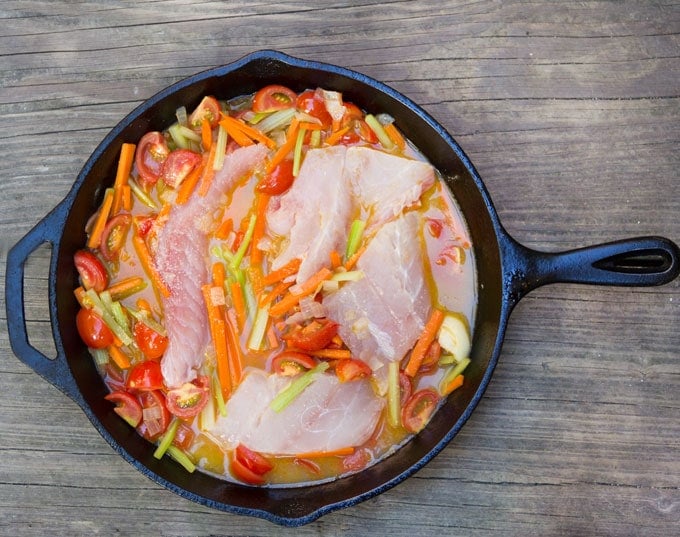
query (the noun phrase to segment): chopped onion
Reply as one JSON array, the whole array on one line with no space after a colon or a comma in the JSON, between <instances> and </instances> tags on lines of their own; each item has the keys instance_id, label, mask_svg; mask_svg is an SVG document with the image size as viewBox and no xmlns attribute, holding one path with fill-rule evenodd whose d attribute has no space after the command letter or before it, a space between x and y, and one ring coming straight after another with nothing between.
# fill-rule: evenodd
<instances>
[{"instance_id":1,"label":"chopped onion","mask_svg":"<svg viewBox=\"0 0 680 537\"><path fill-rule=\"evenodd\" d=\"M185 107L183 106L182 106L176 109L176 115L179 125L182 126L186 126L188 122L188 115Z\"/></svg>"},{"instance_id":2,"label":"chopped onion","mask_svg":"<svg viewBox=\"0 0 680 537\"><path fill-rule=\"evenodd\" d=\"M147 423L147 427L151 428L151 423L155 422L159 422L162 417L162 411L159 405L155 405L143 409L143 421ZM160 423L158 423L158 427L160 431Z\"/></svg>"},{"instance_id":3,"label":"chopped onion","mask_svg":"<svg viewBox=\"0 0 680 537\"><path fill-rule=\"evenodd\" d=\"M338 92L332 91L322 90L322 93L326 109L333 119L333 120L338 121L342 120L346 110L342 100L342 94Z\"/></svg>"}]
</instances>

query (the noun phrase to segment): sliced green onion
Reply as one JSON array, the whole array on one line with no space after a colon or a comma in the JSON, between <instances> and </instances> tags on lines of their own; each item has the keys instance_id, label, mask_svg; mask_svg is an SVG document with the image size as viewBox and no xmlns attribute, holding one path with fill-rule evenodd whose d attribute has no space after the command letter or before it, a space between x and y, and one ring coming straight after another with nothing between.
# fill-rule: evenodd
<instances>
[{"instance_id":1,"label":"sliced green onion","mask_svg":"<svg viewBox=\"0 0 680 537\"><path fill-rule=\"evenodd\" d=\"M132 333L129 320L123 309L122 305L118 302L113 302L111 306L111 311L116 321L125 331L132 338Z\"/></svg>"},{"instance_id":2,"label":"sliced green onion","mask_svg":"<svg viewBox=\"0 0 680 537\"><path fill-rule=\"evenodd\" d=\"M218 246L214 246L211 250L212 255L216 257L221 258L228 265L230 265L234 258L234 254L231 253L228 249L222 248Z\"/></svg>"},{"instance_id":3,"label":"sliced green onion","mask_svg":"<svg viewBox=\"0 0 680 537\"><path fill-rule=\"evenodd\" d=\"M440 383L440 393L444 391L444 389L448 384L465 370L471 361L468 357L460 360L457 364L448 370L444 375Z\"/></svg>"},{"instance_id":4,"label":"sliced green onion","mask_svg":"<svg viewBox=\"0 0 680 537\"><path fill-rule=\"evenodd\" d=\"M243 117L249 124L254 125L258 124L264 119L273 113L265 110L264 112L256 112L258 113L251 112L247 114L248 118Z\"/></svg>"},{"instance_id":5,"label":"sliced green onion","mask_svg":"<svg viewBox=\"0 0 680 537\"><path fill-rule=\"evenodd\" d=\"M294 108L288 108L279 110L272 113L258 122L258 129L264 133L268 133L271 131L285 127L291 122L296 113Z\"/></svg>"},{"instance_id":6,"label":"sliced green onion","mask_svg":"<svg viewBox=\"0 0 680 537\"><path fill-rule=\"evenodd\" d=\"M315 380L316 376L326 370L329 366L328 362L321 362L318 365L302 374L277 394L270 404L270 407L276 412L280 412L285 408L297 397Z\"/></svg>"},{"instance_id":7,"label":"sliced green onion","mask_svg":"<svg viewBox=\"0 0 680 537\"><path fill-rule=\"evenodd\" d=\"M388 404L388 422L393 427L398 427L401 423L401 410L400 406L401 392L399 380L399 362L395 361L388 364L388 386L387 390Z\"/></svg>"},{"instance_id":8,"label":"sliced green onion","mask_svg":"<svg viewBox=\"0 0 680 537\"><path fill-rule=\"evenodd\" d=\"M224 162L225 157L228 138L227 131L220 125L218 128L218 132L215 151L215 157L213 165L213 170L218 171L222 169Z\"/></svg>"},{"instance_id":9,"label":"sliced green onion","mask_svg":"<svg viewBox=\"0 0 680 537\"><path fill-rule=\"evenodd\" d=\"M454 364L458 363L457 362L456 358L453 354L445 353L446 354L442 354L440 358L438 363L440 366L444 366Z\"/></svg>"},{"instance_id":10,"label":"sliced green onion","mask_svg":"<svg viewBox=\"0 0 680 537\"><path fill-rule=\"evenodd\" d=\"M223 396L222 389L217 373L215 372L212 376L212 390L215 395L215 399L220 416L225 417L227 416L227 411L225 401Z\"/></svg>"},{"instance_id":11,"label":"sliced green onion","mask_svg":"<svg viewBox=\"0 0 680 537\"><path fill-rule=\"evenodd\" d=\"M364 119L365 121L378 138L380 142L385 148L389 150L394 148L394 144L389 136L386 132L383 127L377 119L372 114L367 114Z\"/></svg>"},{"instance_id":12,"label":"sliced green onion","mask_svg":"<svg viewBox=\"0 0 680 537\"><path fill-rule=\"evenodd\" d=\"M267 305L258 309L256 314L251 333L248 339L247 346L250 350L260 350L266 331L269 315L269 305Z\"/></svg>"},{"instance_id":13,"label":"sliced green onion","mask_svg":"<svg viewBox=\"0 0 680 537\"><path fill-rule=\"evenodd\" d=\"M128 312L138 321L144 324L162 336L166 336L167 334L164 326L151 317L146 311L142 310L127 309Z\"/></svg>"},{"instance_id":14,"label":"sliced green onion","mask_svg":"<svg viewBox=\"0 0 680 537\"><path fill-rule=\"evenodd\" d=\"M311 132L310 141L310 146L315 148L320 147L321 143L321 130L314 130Z\"/></svg>"},{"instance_id":15,"label":"sliced green onion","mask_svg":"<svg viewBox=\"0 0 680 537\"><path fill-rule=\"evenodd\" d=\"M190 144L186 137L181 133L180 126L178 123L176 123L169 127L168 131L172 139L175 143L177 147L184 149L190 149Z\"/></svg>"},{"instance_id":16,"label":"sliced green onion","mask_svg":"<svg viewBox=\"0 0 680 537\"><path fill-rule=\"evenodd\" d=\"M174 445L170 445L167 450L168 455L169 455L176 461L186 469L189 473L193 473L195 471L196 467L189 457L181 450Z\"/></svg>"},{"instance_id":17,"label":"sliced green onion","mask_svg":"<svg viewBox=\"0 0 680 537\"><path fill-rule=\"evenodd\" d=\"M85 292L87 296L94 306L94 310L102 319L120 341L126 346L132 343L132 339L124 329L119 325L111 312L107 309L97 293L92 288Z\"/></svg>"},{"instance_id":18,"label":"sliced green onion","mask_svg":"<svg viewBox=\"0 0 680 537\"><path fill-rule=\"evenodd\" d=\"M249 220L248 227L241 243L238 249L230 263L231 270L236 270L240 268L241 263L250 244L254 230L255 225L256 221L256 215L252 214Z\"/></svg>"},{"instance_id":19,"label":"sliced green onion","mask_svg":"<svg viewBox=\"0 0 680 537\"><path fill-rule=\"evenodd\" d=\"M300 128L298 132L294 149L293 168L292 173L294 177L297 177L301 165L302 157L302 151L304 138L306 133L306 129Z\"/></svg>"},{"instance_id":20,"label":"sliced green onion","mask_svg":"<svg viewBox=\"0 0 680 537\"><path fill-rule=\"evenodd\" d=\"M357 250L359 246L366 226L366 222L359 219L357 219L352 222L348 239L345 256L345 260L348 260Z\"/></svg>"},{"instance_id":21,"label":"sliced green onion","mask_svg":"<svg viewBox=\"0 0 680 537\"><path fill-rule=\"evenodd\" d=\"M158 206L140 186L131 178L129 178L128 183L132 191L139 201L151 209L158 210Z\"/></svg>"},{"instance_id":22,"label":"sliced green onion","mask_svg":"<svg viewBox=\"0 0 680 537\"><path fill-rule=\"evenodd\" d=\"M105 349L96 349L87 347L95 362L98 366L102 366L106 365L109 361L109 352Z\"/></svg>"},{"instance_id":23,"label":"sliced green onion","mask_svg":"<svg viewBox=\"0 0 680 537\"><path fill-rule=\"evenodd\" d=\"M202 409L199 415L198 428L203 431L210 431L215 427L216 423L215 401L215 397L210 396L208 398L206 406Z\"/></svg>"},{"instance_id":24,"label":"sliced green onion","mask_svg":"<svg viewBox=\"0 0 680 537\"><path fill-rule=\"evenodd\" d=\"M249 321L253 322L258 309L257 300L251 283L247 279L244 271L241 270L239 274L237 274L237 280L242 288Z\"/></svg>"},{"instance_id":25,"label":"sliced green onion","mask_svg":"<svg viewBox=\"0 0 680 537\"><path fill-rule=\"evenodd\" d=\"M178 128L180 133L188 140L195 142L199 144L201 143L201 136L195 132L191 129L181 124Z\"/></svg>"},{"instance_id":26,"label":"sliced green onion","mask_svg":"<svg viewBox=\"0 0 680 537\"><path fill-rule=\"evenodd\" d=\"M175 418L168 427L165 433L161 439L156 449L152 455L157 459L161 459L168 449L172 443L176 435L177 430L179 425L179 420Z\"/></svg>"}]
</instances>

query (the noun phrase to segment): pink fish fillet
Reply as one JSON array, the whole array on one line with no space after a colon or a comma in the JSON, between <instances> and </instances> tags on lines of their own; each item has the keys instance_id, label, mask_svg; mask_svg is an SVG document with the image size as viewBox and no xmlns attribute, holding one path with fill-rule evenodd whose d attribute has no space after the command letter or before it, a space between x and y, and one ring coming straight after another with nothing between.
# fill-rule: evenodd
<instances>
[{"instance_id":1,"label":"pink fish fillet","mask_svg":"<svg viewBox=\"0 0 680 537\"><path fill-rule=\"evenodd\" d=\"M296 398L279 413L270 408L271 401L292 379L258 370L251 370L227 403L227 417L219 417L210 434L227 449L232 449L241 443L254 450L265 454L291 455L319 451L331 451L343 448L359 446L369 439L375 429L384 405L384 399L376 395L367 380L340 383L335 375L321 374Z\"/></svg>"},{"instance_id":2,"label":"pink fish fillet","mask_svg":"<svg viewBox=\"0 0 680 537\"><path fill-rule=\"evenodd\" d=\"M397 216L405 209L417 203L422 194L433 185L435 180L434 169L429 163L388 154L366 147L352 147L347 150L345 162L345 170L346 180L351 184L354 194L364 210L371 214L368 226L369 230Z\"/></svg>"},{"instance_id":3,"label":"pink fish fillet","mask_svg":"<svg viewBox=\"0 0 680 537\"><path fill-rule=\"evenodd\" d=\"M224 200L224 195L233 182L252 170L267 155L267 148L260 144L239 149L226 156L223 168L215 174L210 188L204 198L195 193L186 204L175 206L170 213L168 220L158 235L155 263L160 274L170 291L170 296L163 299L164 321L169 340L168 348L161 362L162 373L167 387L176 387L197 377L196 369L202 364L209 337L206 308L201 291L201 286L208 282L208 250L209 240L207 233L215 211Z\"/></svg>"},{"instance_id":4,"label":"pink fish fillet","mask_svg":"<svg viewBox=\"0 0 680 537\"><path fill-rule=\"evenodd\" d=\"M344 146L308 150L299 173L290 189L280 197L273 199L268 208L267 221L270 230L278 235L288 236L283 249L272 262L272 270L276 270L295 258L303 259L297 277L297 282L303 282L328 263L329 253L333 250L344 251L351 213L352 200L349 186L345 181L343 173L346 150Z\"/></svg>"},{"instance_id":5,"label":"pink fish fillet","mask_svg":"<svg viewBox=\"0 0 680 537\"><path fill-rule=\"evenodd\" d=\"M328 317L339 323L339 334L354 355L367 362L374 371L391 361L400 360L415 343L424 326L430 311L430 295L425 279L421 242L419 235L419 219L416 213L410 212L383 226L372 239L363 255L358 259L357 268L365 274L362 279L344 284L339 290L325 297L323 304Z\"/></svg>"}]
</instances>

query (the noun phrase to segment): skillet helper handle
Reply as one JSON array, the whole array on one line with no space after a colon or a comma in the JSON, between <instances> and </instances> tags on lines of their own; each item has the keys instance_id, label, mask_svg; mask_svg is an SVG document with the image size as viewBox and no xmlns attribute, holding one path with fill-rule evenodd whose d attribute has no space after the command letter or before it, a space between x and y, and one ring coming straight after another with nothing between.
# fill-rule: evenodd
<instances>
[{"instance_id":1,"label":"skillet helper handle","mask_svg":"<svg viewBox=\"0 0 680 537\"><path fill-rule=\"evenodd\" d=\"M515 268L510 283L511 292L516 300L530 291L542 285L553 283L575 283L624 286L656 286L668 283L677 277L680 272L680 250L677 245L664 237L649 236L626 239L557 253L540 252L529 249L512 240L508 259L513 260Z\"/></svg>"},{"instance_id":2,"label":"skillet helper handle","mask_svg":"<svg viewBox=\"0 0 680 537\"><path fill-rule=\"evenodd\" d=\"M56 299L52 278L50 278L49 299L49 307L53 332L57 354L56 358L51 359L30 344L26 324L24 292L24 266L28 258L38 247L47 242L52 245L51 272L54 273L55 257L55 247L63 227L68 209L63 204L58 206L21 239L8 253L5 288L6 311L9 337L12 350L20 360L67 395L77 401L78 391L66 360L59 337L55 329Z\"/></svg>"}]
</instances>

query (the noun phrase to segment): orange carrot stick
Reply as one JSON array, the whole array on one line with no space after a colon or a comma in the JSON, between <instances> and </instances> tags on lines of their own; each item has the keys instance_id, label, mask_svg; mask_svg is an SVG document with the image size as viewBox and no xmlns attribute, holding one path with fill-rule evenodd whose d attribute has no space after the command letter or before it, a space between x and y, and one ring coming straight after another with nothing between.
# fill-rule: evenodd
<instances>
[{"instance_id":1,"label":"orange carrot stick","mask_svg":"<svg viewBox=\"0 0 680 537\"><path fill-rule=\"evenodd\" d=\"M300 129L311 130L323 130L324 126L318 123L308 122L300 122L299 127Z\"/></svg>"},{"instance_id":2,"label":"orange carrot stick","mask_svg":"<svg viewBox=\"0 0 680 537\"><path fill-rule=\"evenodd\" d=\"M213 168L213 164L215 160L216 152L216 148L217 144L213 143L210 148L206 165L203 170L203 173L200 186L198 192L201 197L204 197L207 193L212 183L215 172Z\"/></svg>"},{"instance_id":3,"label":"orange carrot stick","mask_svg":"<svg viewBox=\"0 0 680 537\"><path fill-rule=\"evenodd\" d=\"M347 271L352 270L361 256L365 251L368 245L364 245L357 250L345 263L344 266Z\"/></svg>"},{"instance_id":4,"label":"orange carrot stick","mask_svg":"<svg viewBox=\"0 0 680 537\"><path fill-rule=\"evenodd\" d=\"M206 304L210 332L213 340L213 344L215 352L218 376L224 397L230 396L232 386L229 363L228 350L228 346L226 336L226 323L223 317L221 308L213 302L212 291L212 287L209 283L200 287Z\"/></svg>"},{"instance_id":5,"label":"orange carrot stick","mask_svg":"<svg viewBox=\"0 0 680 537\"><path fill-rule=\"evenodd\" d=\"M239 340L235 326L237 322L235 311L231 307L226 314L226 332L229 351L229 361L232 386L235 389L241 381L243 366L243 360Z\"/></svg>"},{"instance_id":6,"label":"orange carrot stick","mask_svg":"<svg viewBox=\"0 0 680 537\"><path fill-rule=\"evenodd\" d=\"M78 302L81 307L86 308L90 307L91 305L86 302L86 292L85 290L81 285L74 290L74 294Z\"/></svg>"},{"instance_id":7,"label":"orange carrot stick","mask_svg":"<svg viewBox=\"0 0 680 537\"><path fill-rule=\"evenodd\" d=\"M176 200L176 204L181 205L187 202L203 174L203 170L205 166L205 162L193 169L187 177L182 183L179 189ZM208 159L205 157L204 161Z\"/></svg>"},{"instance_id":8,"label":"orange carrot stick","mask_svg":"<svg viewBox=\"0 0 680 537\"><path fill-rule=\"evenodd\" d=\"M266 211L270 196L262 193L258 193L256 203L256 219L251 242L250 261L252 265L261 264L263 257L263 252L258 246L259 241L264 237L266 226Z\"/></svg>"},{"instance_id":9,"label":"orange carrot stick","mask_svg":"<svg viewBox=\"0 0 680 537\"><path fill-rule=\"evenodd\" d=\"M335 145L349 130L351 126L347 126L332 133L324 142L328 145Z\"/></svg>"},{"instance_id":10,"label":"orange carrot stick","mask_svg":"<svg viewBox=\"0 0 680 537\"><path fill-rule=\"evenodd\" d=\"M330 251L330 258L331 268L334 269L338 268L338 267L342 266L342 262L340 254L335 250Z\"/></svg>"},{"instance_id":11,"label":"orange carrot stick","mask_svg":"<svg viewBox=\"0 0 680 537\"><path fill-rule=\"evenodd\" d=\"M226 274L224 264L220 262L215 262L212 266L212 271L211 269L212 275L213 285L219 287L223 289L224 287L224 283L226 278Z\"/></svg>"},{"instance_id":12,"label":"orange carrot stick","mask_svg":"<svg viewBox=\"0 0 680 537\"><path fill-rule=\"evenodd\" d=\"M331 349L327 348L311 352L312 355L320 358L331 359L347 359L351 358L351 351L347 349Z\"/></svg>"},{"instance_id":13,"label":"orange carrot stick","mask_svg":"<svg viewBox=\"0 0 680 537\"><path fill-rule=\"evenodd\" d=\"M124 186L126 186L132 167L136 146L133 144L123 143L121 149L114 186L114 199L111 212L112 215L117 214L124 206L123 200L124 196Z\"/></svg>"},{"instance_id":14,"label":"orange carrot stick","mask_svg":"<svg viewBox=\"0 0 680 537\"><path fill-rule=\"evenodd\" d=\"M286 141L279 148L267 163L266 172L269 173L281 162L282 162L293 149L295 145L299 126L299 122L297 118L293 118L286 134Z\"/></svg>"},{"instance_id":15,"label":"orange carrot stick","mask_svg":"<svg viewBox=\"0 0 680 537\"><path fill-rule=\"evenodd\" d=\"M220 225L214 233L215 237L219 239L224 240L229 236L229 234L233 229L233 220L230 218L226 218Z\"/></svg>"},{"instance_id":16,"label":"orange carrot stick","mask_svg":"<svg viewBox=\"0 0 680 537\"><path fill-rule=\"evenodd\" d=\"M100 246L103 232L110 214L114 199L114 189L107 189L102 206L89 236L87 246L90 248L96 248Z\"/></svg>"},{"instance_id":17,"label":"orange carrot stick","mask_svg":"<svg viewBox=\"0 0 680 537\"><path fill-rule=\"evenodd\" d=\"M398 148L403 151L405 147L405 140L399 130L395 127L394 123L390 123L383 126L385 131Z\"/></svg>"},{"instance_id":18,"label":"orange carrot stick","mask_svg":"<svg viewBox=\"0 0 680 537\"><path fill-rule=\"evenodd\" d=\"M464 376L461 374L459 374L447 384L444 388L442 395L444 396L449 394L457 389L463 385L464 380Z\"/></svg>"},{"instance_id":19,"label":"orange carrot stick","mask_svg":"<svg viewBox=\"0 0 680 537\"><path fill-rule=\"evenodd\" d=\"M154 285L164 297L170 297L170 292L157 270L151 255L143 238L137 235L132 238L135 250L144 269Z\"/></svg>"},{"instance_id":20,"label":"orange carrot stick","mask_svg":"<svg viewBox=\"0 0 680 537\"><path fill-rule=\"evenodd\" d=\"M332 271L324 267L299 286L299 292L294 293L290 292L270 308L269 312L272 317L281 316L297 305L300 299L316 292L318 286L333 275Z\"/></svg>"},{"instance_id":21,"label":"orange carrot stick","mask_svg":"<svg viewBox=\"0 0 680 537\"><path fill-rule=\"evenodd\" d=\"M236 312L237 323L239 330L242 330L245 325L247 317L245 302L241 285L236 281L230 282L230 291L235 312Z\"/></svg>"},{"instance_id":22,"label":"orange carrot stick","mask_svg":"<svg viewBox=\"0 0 680 537\"><path fill-rule=\"evenodd\" d=\"M202 146L205 151L209 150L212 145L212 131L210 123L206 118L201 121L201 142Z\"/></svg>"},{"instance_id":23,"label":"orange carrot stick","mask_svg":"<svg viewBox=\"0 0 680 537\"><path fill-rule=\"evenodd\" d=\"M271 285L297 273L301 263L301 259L295 258L285 265L276 270L269 273L263 279L263 285Z\"/></svg>"},{"instance_id":24,"label":"orange carrot stick","mask_svg":"<svg viewBox=\"0 0 680 537\"><path fill-rule=\"evenodd\" d=\"M354 453L355 449L354 447L348 446L349 447L339 448L334 450L326 451L316 451L298 454L294 457L300 458L304 458L308 459L315 458L327 457L336 456L345 456L350 455Z\"/></svg>"},{"instance_id":25,"label":"orange carrot stick","mask_svg":"<svg viewBox=\"0 0 680 537\"><path fill-rule=\"evenodd\" d=\"M219 123L227 132L230 137L233 138L236 143L241 146L246 146L251 145L254 143L252 139L243 132L239 127L238 122L236 119L229 116L224 116L222 120Z\"/></svg>"},{"instance_id":26,"label":"orange carrot stick","mask_svg":"<svg viewBox=\"0 0 680 537\"><path fill-rule=\"evenodd\" d=\"M258 302L259 306L261 307L265 306L271 302L277 297L285 292L294 282L286 282L282 281L277 283L273 289L268 293L260 298Z\"/></svg>"},{"instance_id":27,"label":"orange carrot stick","mask_svg":"<svg viewBox=\"0 0 680 537\"><path fill-rule=\"evenodd\" d=\"M404 371L408 376L413 377L417 374L427 351L430 345L434 340L441 325L444 319L445 315L441 310L434 308L426 324L421 335L415 345L412 351L407 365Z\"/></svg>"},{"instance_id":28,"label":"orange carrot stick","mask_svg":"<svg viewBox=\"0 0 680 537\"><path fill-rule=\"evenodd\" d=\"M276 144L273 140L257 129L247 124L241 120L228 116L224 116L220 124L231 133L228 128L231 127L232 131L236 130L250 139L264 144L271 149L275 148Z\"/></svg>"},{"instance_id":29,"label":"orange carrot stick","mask_svg":"<svg viewBox=\"0 0 680 537\"><path fill-rule=\"evenodd\" d=\"M114 345L112 345L107 348L110 357L116 364L120 369L128 369L131 365L130 359L128 357L123 351Z\"/></svg>"},{"instance_id":30,"label":"orange carrot stick","mask_svg":"<svg viewBox=\"0 0 680 537\"><path fill-rule=\"evenodd\" d=\"M131 211L132 207L132 198L131 187L127 184L122 185L121 189L123 193L122 198L123 209L127 211Z\"/></svg>"},{"instance_id":31,"label":"orange carrot stick","mask_svg":"<svg viewBox=\"0 0 680 537\"><path fill-rule=\"evenodd\" d=\"M144 289L146 287L146 283L142 277L129 277L114 284L108 287L109 292L113 301L118 301Z\"/></svg>"}]
</instances>

